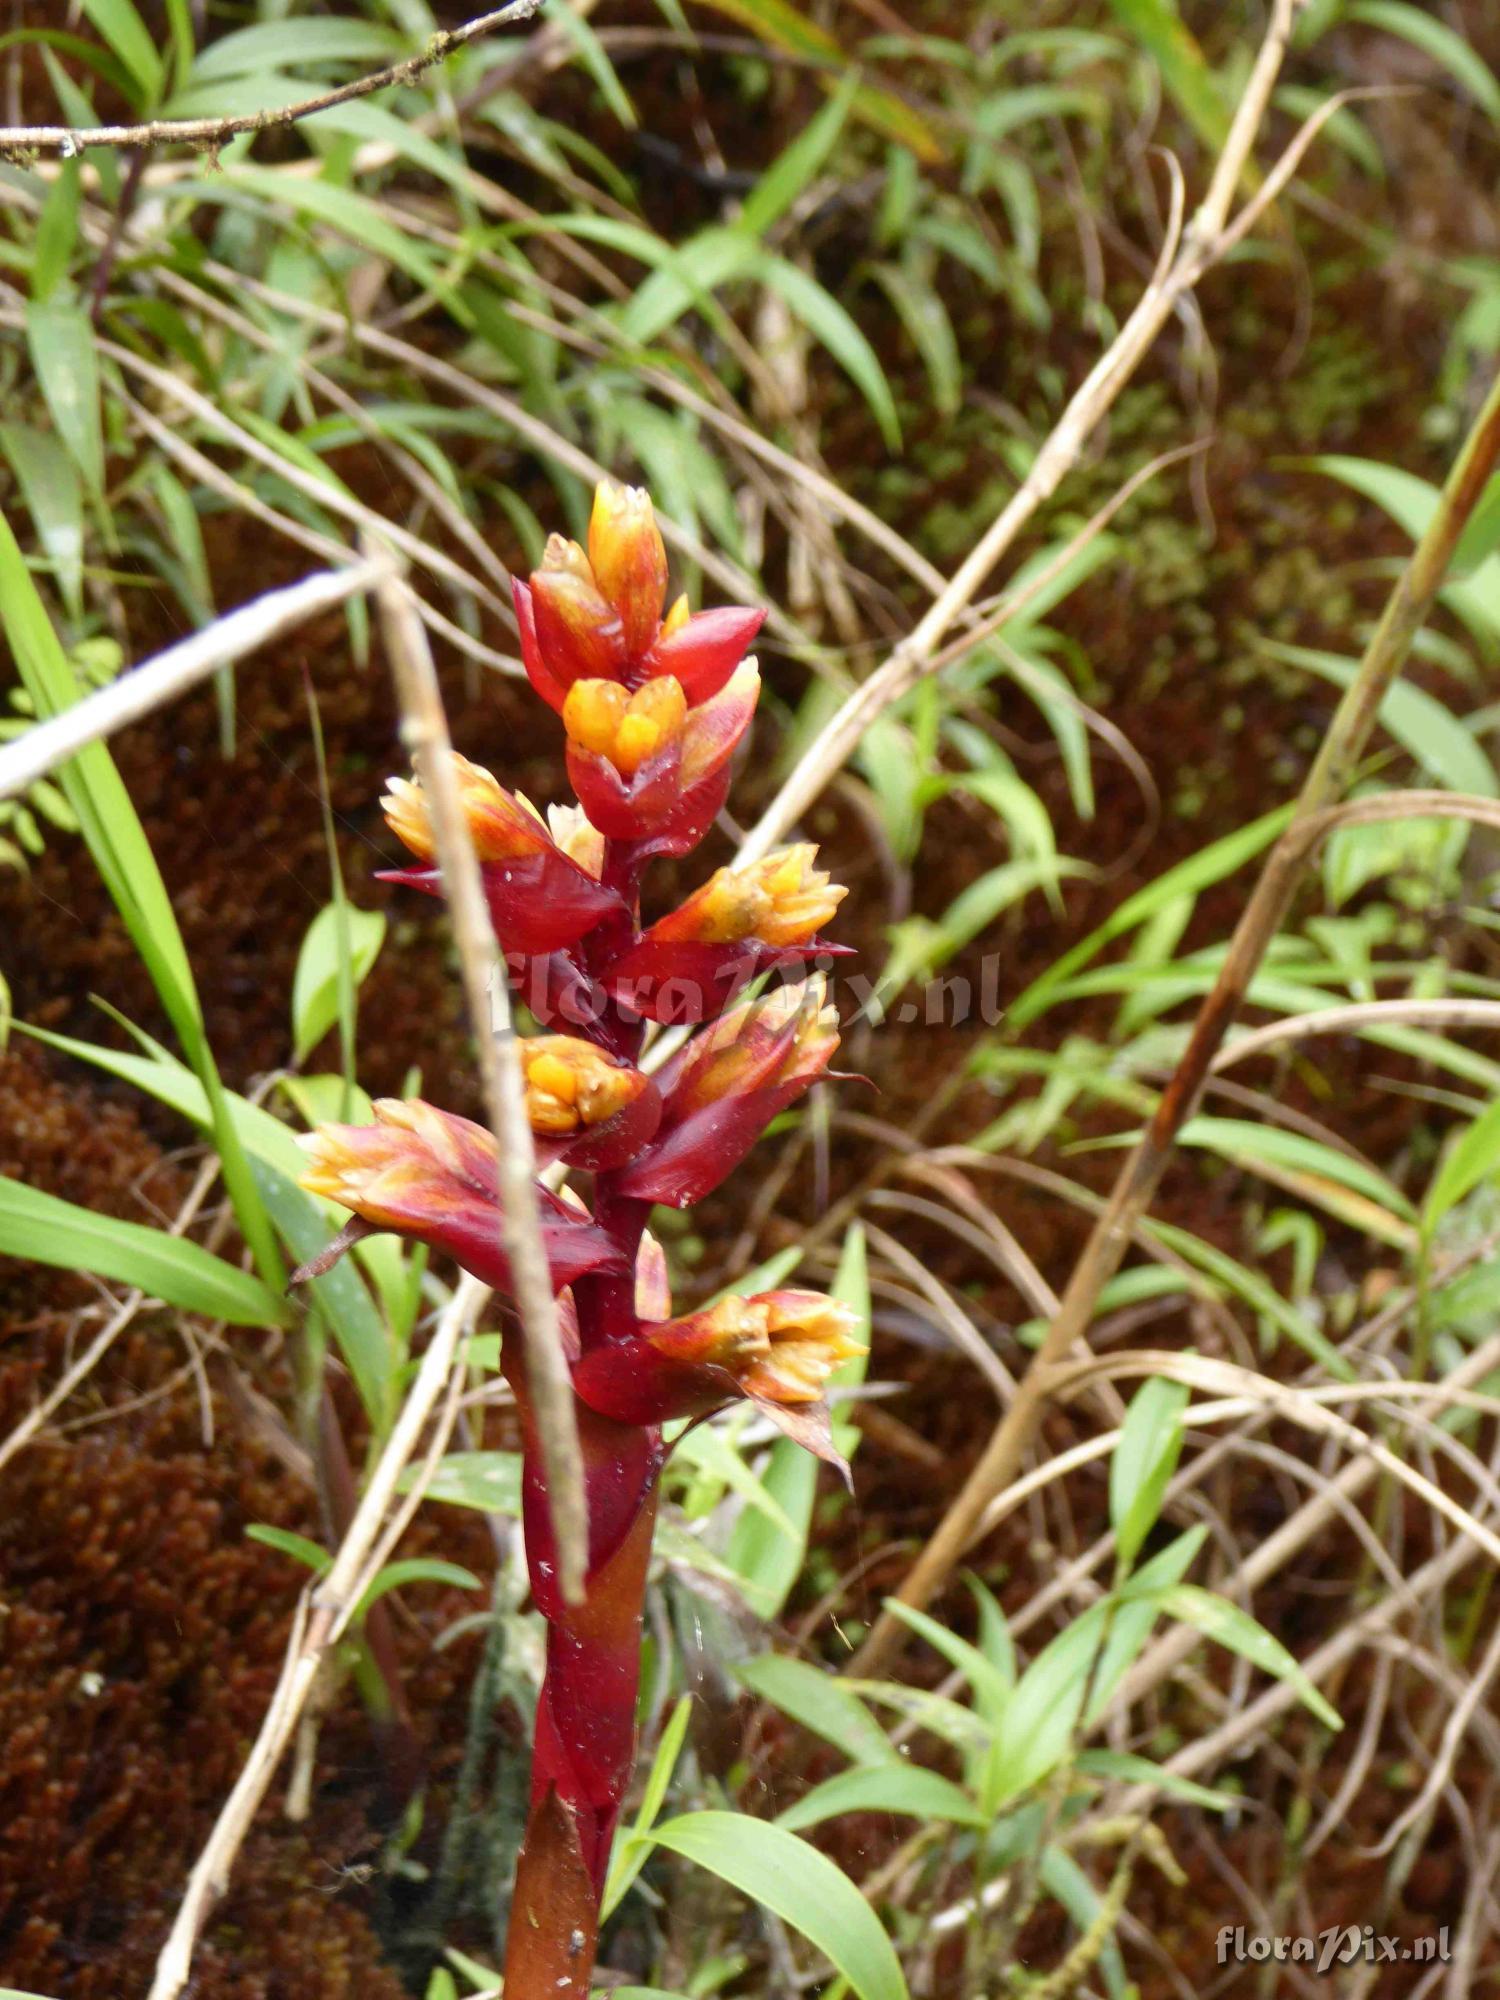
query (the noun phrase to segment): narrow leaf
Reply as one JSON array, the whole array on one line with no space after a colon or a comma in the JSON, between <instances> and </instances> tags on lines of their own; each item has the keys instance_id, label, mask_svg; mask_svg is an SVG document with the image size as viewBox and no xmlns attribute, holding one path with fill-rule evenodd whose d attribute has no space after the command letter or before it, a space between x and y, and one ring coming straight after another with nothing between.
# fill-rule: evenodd
<instances>
[{"instance_id":1,"label":"narrow leaf","mask_svg":"<svg viewBox=\"0 0 1500 2000\"><path fill-rule=\"evenodd\" d=\"M976 1827L988 1826L990 1819L959 1786L931 1770L897 1761L879 1765L865 1765L841 1773L822 1783L777 1816L776 1824L789 1832L799 1832L844 1813L875 1811Z\"/></svg>"},{"instance_id":2,"label":"narrow leaf","mask_svg":"<svg viewBox=\"0 0 1500 2000\"><path fill-rule=\"evenodd\" d=\"M1314 1685L1291 1654L1247 1613L1238 1606L1198 1586L1178 1584L1156 1595L1156 1602L1164 1614L1190 1626L1293 1687L1303 1703L1331 1729L1340 1729L1343 1725L1337 1712Z\"/></svg>"},{"instance_id":3,"label":"narrow leaf","mask_svg":"<svg viewBox=\"0 0 1500 2000\"><path fill-rule=\"evenodd\" d=\"M9 1177L0 1178L0 1253L95 1275L137 1287L171 1305L236 1325L265 1326L286 1324L288 1308L260 1279L213 1255L198 1244L151 1227L101 1215Z\"/></svg>"},{"instance_id":4,"label":"narrow leaf","mask_svg":"<svg viewBox=\"0 0 1500 2000\"><path fill-rule=\"evenodd\" d=\"M861 2000L907 2000L907 1988L893 1946L857 1886L826 1856L783 1828L731 1812L709 1811L681 1815L654 1830L653 1841L709 1870L782 1918L828 1958Z\"/></svg>"}]
</instances>

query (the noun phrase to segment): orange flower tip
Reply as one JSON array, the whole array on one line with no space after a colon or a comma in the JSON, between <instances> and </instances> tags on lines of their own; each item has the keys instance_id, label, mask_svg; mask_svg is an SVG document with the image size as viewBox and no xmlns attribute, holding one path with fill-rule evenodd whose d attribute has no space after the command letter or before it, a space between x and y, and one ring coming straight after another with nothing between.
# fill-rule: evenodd
<instances>
[{"instance_id":1,"label":"orange flower tip","mask_svg":"<svg viewBox=\"0 0 1500 2000\"><path fill-rule=\"evenodd\" d=\"M686 593L678 596L669 609L662 623L659 638L669 638L687 625L690 617L690 607Z\"/></svg>"},{"instance_id":2,"label":"orange flower tip","mask_svg":"<svg viewBox=\"0 0 1500 2000\"><path fill-rule=\"evenodd\" d=\"M732 1295L688 1319L646 1329L647 1337L663 1352L681 1361L719 1366L734 1376L743 1393L781 1404L810 1403L819 1399L833 1371L864 1351L852 1335L858 1317L839 1302L818 1293L784 1290L745 1298Z\"/></svg>"},{"instance_id":3,"label":"orange flower tip","mask_svg":"<svg viewBox=\"0 0 1500 2000\"><path fill-rule=\"evenodd\" d=\"M500 862L537 850L546 829L540 813L527 798L507 792L490 771L453 752L450 759L462 809L480 861ZM418 781L392 777L381 802L389 826L414 855L430 864L437 859L437 845L427 796Z\"/></svg>"},{"instance_id":4,"label":"orange flower tip","mask_svg":"<svg viewBox=\"0 0 1500 2000\"><path fill-rule=\"evenodd\" d=\"M847 891L813 866L817 848L809 842L774 852L747 869L722 868L671 917L664 920L668 937L690 937L705 943L737 943L752 938L776 948L806 943L833 914Z\"/></svg>"},{"instance_id":5,"label":"orange flower tip","mask_svg":"<svg viewBox=\"0 0 1500 2000\"><path fill-rule=\"evenodd\" d=\"M558 1035L527 1038L521 1044L522 1067L525 1075L527 1112L534 1131L545 1136L564 1136L604 1122L631 1104L644 1088L647 1079L632 1066L613 1061L589 1043L578 1038Z\"/></svg>"},{"instance_id":6,"label":"orange flower tip","mask_svg":"<svg viewBox=\"0 0 1500 2000\"><path fill-rule=\"evenodd\" d=\"M342 1136L345 1128L324 1125L308 1132L295 1135L296 1143L308 1157L298 1184L310 1192L335 1200L341 1199L345 1174L355 1168L358 1157Z\"/></svg>"},{"instance_id":7,"label":"orange flower tip","mask_svg":"<svg viewBox=\"0 0 1500 2000\"><path fill-rule=\"evenodd\" d=\"M581 749L608 760L623 778L633 777L643 764L681 738L688 711L680 684L669 675L647 682L632 695L620 684L606 679L581 679L569 689L563 710L564 726L570 741Z\"/></svg>"},{"instance_id":8,"label":"orange flower tip","mask_svg":"<svg viewBox=\"0 0 1500 2000\"><path fill-rule=\"evenodd\" d=\"M414 780L392 776L380 803L389 828L408 850L420 860L430 863L436 859L436 847L427 806L420 787Z\"/></svg>"},{"instance_id":9,"label":"orange flower tip","mask_svg":"<svg viewBox=\"0 0 1500 2000\"><path fill-rule=\"evenodd\" d=\"M791 989L797 998L795 1011L799 1018L795 1044L800 1052L836 1047L840 1038L840 1025L837 1007L827 1003L827 983L822 974L816 974L799 988Z\"/></svg>"},{"instance_id":10,"label":"orange flower tip","mask_svg":"<svg viewBox=\"0 0 1500 2000\"><path fill-rule=\"evenodd\" d=\"M596 584L618 614L631 655L644 652L657 634L667 582L667 564L665 551L650 498L643 488L626 487L606 478L597 485L588 529L588 554Z\"/></svg>"},{"instance_id":11,"label":"orange flower tip","mask_svg":"<svg viewBox=\"0 0 1500 2000\"><path fill-rule=\"evenodd\" d=\"M770 903L769 915L757 933L770 945L787 945L804 942L833 916L847 892L845 888L831 883L829 875L814 866L817 850L812 843L801 843L768 855L758 868L759 883Z\"/></svg>"},{"instance_id":12,"label":"orange flower tip","mask_svg":"<svg viewBox=\"0 0 1500 2000\"><path fill-rule=\"evenodd\" d=\"M382 1144L379 1127L362 1128L326 1126L296 1137L309 1159L299 1183L307 1191L338 1203L371 1223L390 1217L399 1206L401 1195L422 1172L420 1157L403 1157L388 1144Z\"/></svg>"}]
</instances>

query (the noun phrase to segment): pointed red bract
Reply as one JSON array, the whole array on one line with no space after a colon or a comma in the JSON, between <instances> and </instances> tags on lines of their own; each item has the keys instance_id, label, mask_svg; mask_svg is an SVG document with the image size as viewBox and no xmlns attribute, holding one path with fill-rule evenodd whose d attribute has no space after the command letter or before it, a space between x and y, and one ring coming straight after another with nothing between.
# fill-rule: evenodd
<instances>
[{"instance_id":1,"label":"pointed red bract","mask_svg":"<svg viewBox=\"0 0 1500 2000\"><path fill-rule=\"evenodd\" d=\"M492 922L503 951L531 956L548 953L573 945L607 917L621 912L623 905L617 893L592 880L559 852L543 852L514 862L482 865L481 875ZM437 898L443 895L441 873L436 868L378 871L377 879L413 888Z\"/></svg>"},{"instance_id":2,"label":"pointed red bract","mask_svg":"<svg viewBox=\"0 0 1500 2000\"><path fill-rule=\"evenodd\" d=\"M533 620L538 648L552 676L566 688L581 678L621 679L628 657L624 628L618 614L599 589L586 556L578 546L555 535L549 539L543 562L530 578Z\"/></svg>"},{"instance_id":3,"label":"pointed red bract","mask_svg":"<svg viewBox=\"0 0 1500 2000\"><path fill-rule=\"evenodd\" d=\"M555 676L543 654L537 632L533 600L530 585L517 578L512 578L512 592L523 664L534 691L557 712L562 713L568 687Z\"/></svg>"},{"instance_id":4,"label":"pointed red bract","mask_svg":"<svg viewBox=\"0 0 1500 2000\"><path fill-rule=\"evenodd\" d=\"M482 1126L415 1099L375 1101L376 1123L367 1126L325 1125L300 1140L309 1157L301 1185L347 1208L373 1228L419 1240L448 1255L486 1284L509 1292L512 1276L502 1244L495 1140ZM570 1284L587 1273L627 1265L619 1246L583 1213L539 1185L542 1239L555 1288Z\"/></svg>"},{"instance_id":5,"label":"pointed red bract","mask_svg":"<svg viewBox=\"0 0 1500 2000\"><path fill-rule=\"evenodd\" d=\"M706 1198L744 1158L771 1120L797 1100L826 1070L838 1043L836 1022L824 1004L824 985L818 978L742 1006L688 1044L662 1073L663 1115L655 1139L618 1178L620 1194L672 1207L684 1207Z\"/></svg>"},{"instance_id":6,"label":"pointed red bract","mask_svg":"<svg viewBox=\"0 0 1500 2000\"><path fill-rule=\"evenodd\" d=\"M650 834L668 818L681 798L681 741L671 742L627 778L604 756L568 742L566 757L569 778L592 824L612 840L629 841Z\"/></svg>"},{"instance_id":7,"label":"pointed red bract","mask_svg":"<svg viewBox=\"0 0 1500 2000\"><path fill-rule=\"evenodd\" d=\"M644 659L645 675L671 674L679 681L691 705L704 702L723 688L744 658L764 621L765 613L753 607L727 606L692 614L677 631L658 637Z\"/></svg>"}]
</instances>

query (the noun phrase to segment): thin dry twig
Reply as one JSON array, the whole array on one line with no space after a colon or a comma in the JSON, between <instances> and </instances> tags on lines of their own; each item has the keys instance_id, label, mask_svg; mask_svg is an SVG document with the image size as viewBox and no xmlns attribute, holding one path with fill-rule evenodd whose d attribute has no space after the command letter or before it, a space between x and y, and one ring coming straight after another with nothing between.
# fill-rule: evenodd
<instances>
[{"instance_id":1,"label":"thin dry twig","mask_svg":"<svg viewBox=\"0 0 1500 2000\"><path fill-rule=\"evenodd\" d=\"M359 1585L401 1476L450 1377L462 1341L489 1296L489 1289L466 1275L443 1310L409 1392L328 1571L299 1599L281 1675L252 1749L191 1874L170 1933L157 1962L148 2000L177 2000L189 1978L193 1949L210 1911L227 1886L232 1866L286 1749L290 1745L328 1654L343 1634L359 1601Z\"/></svg>"},{"instance_id":2,"label":"thin dry twig","mask_svg":"<svg viewBox=\"0 0 1500 2000\"><path fill-rule=\"evenodd\" d=\"M173 463L238 509L310 553L335 566L352 560L349 547L268 504L253 488L240 481L158 417L120 385L112 389L132 420ZM499 653L471 635L425 600L419 600L421 618L430 631L488 669L507 675L520 675L523 671L520 660Z\"/></svg>"},{"instance_id":3,"label":"thin dry twig","mask_svg":"<svg viewBox=\"0 0 1500 2000\"><path fill-rule=\"evenodd\" d=\"M343 571L314 574L288 586L263 594L138 666L129 673L57 715L38 723L0 751L0 798L14 796L92 742L111 735L176 700L214 672L231 665L330 608L373 588L385 565L378 560L351 561Z\"/></svg>"},{"instance_id":4,"label":"thin dry twig","mask_svg":"<svg viewBox=\"0 0 1500 2000\"><path fill-rule=\"evenodd\" d=\"M1500 457L1500 381L1498 376L1447 481L1436 513L1392 591L1354 679L1342 700L1298 800L1292 823L1271 853L1241 916L1214 986L1199 1009L1186 1049L1145 1133L1127 1159L1074 1269L1057 1314L979 1462L899 1589L901 1602L921 1609L949 1577L991 1502L1015 1475L1034 1434L1056 1369L1082 1340L1102 1288L1118 1268L1135 1226L1145 1214L1183 1123L1192 1115L1222 1042L1281 923L1315 843L1335 821L1422 809L1410 793L1393 800L1337 804L1374 728L1382 699L1395 680L1442 583L1460 534ZM866 1676L883 1666L907 1629L889 1612L882 1614L850 1668ZM1443 810L1461 812L1466 802L1453 800Z\"/></svg>"},{"instance_id":5,"label":"thin dry twig","mask_svg":"<svg viewBox=\"0 0 1500 2000\"><path fill-rule=\"evenodd\" d=\"M1368 1028L1408 1026L1449 1029L1500 1029L1500 1001L1459 998L1415 998L1352 1003L1288 1017L1244 1032L1229 1039L1209 1067L1214 1075L1249 1058L1297 1041L1332 1035L1342 1035Z\"/></svg>"},{"instance_id":6,"label":"thin dry twig","mask_svg":"<svg viewBox=\"0 0 1500 2000\"><path fill-rule=\"evenodd\" d=\"M576 1411L560 1331L548 1260L542 1239L535 1180L535 1152L503 964L457 782L452 748L433 662L409 587L392 571L376 587L382 626L402 714L401 732L429 801L434 837L473 1029L487 1117L496 1141L500 1207L498 1222L525 1341L526 1364L558 1554L559 1585L569 1603L582 1602L587 1561L587 1521Z\"/></svg>"},{"instance_id":7,"label":"thin dry twig","mask_svg":"<svg viewBox=\"0 0 1500 2000\"><path fill-rule=\"evenodd\" d=\"M457 28L435 32L420 51L382 70L284 107L239 115L87 127L53 126L16 126L0 128L0 157L24 159L45 152L72 159L90 147L145 148L178 143L211 150L237 135L285 127L316 114L389 88L408 84L470 42L499 29L525 23L538 12L543 0L510 0L507 6L476 17Z\"/></svg>"},{"instance_id":8,"label":"thin dry twig","mask_svg":"<svg viewBox=\"0 0 1500 2000\"><path fill-rule=\"evenodd\" d=\"M0 1471L31 1441L88 1376L122 1332L126 1330L147 1300L147 1295L138 1288L129 1293L82 1354L32 1410L20 1420L0 1445ZM212 1156L202 1164L191 1189L166 1229L171 1236L183 1236L197 1216L219 1172L218 1156Z\"/></svg>"}]
</instances>

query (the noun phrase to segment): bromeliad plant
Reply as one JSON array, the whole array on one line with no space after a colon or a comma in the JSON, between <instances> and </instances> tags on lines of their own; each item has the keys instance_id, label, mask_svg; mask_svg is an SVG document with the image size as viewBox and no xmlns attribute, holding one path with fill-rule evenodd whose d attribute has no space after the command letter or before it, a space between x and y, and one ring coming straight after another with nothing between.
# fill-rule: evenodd
<instances>
[{"instance_id":1,"label":"bromeliad plant","mask_svg":"<svg viewBox=\"0 0 1500 2000\"><path fill-rule=\"evenodd\" d=\"M760 683L749 649L763 614L741 606L690 614L682 597L665 613L666 555L647 494L604 482L596 493L586 549L554 535L529 583L514 584L524 662L533 687L562 717L577 806L539 811L484 770L457 758L462 797L510 976L545 1032L521 1044L530 1120L544 1166L592 1174L592 1205L539 1183L542 1227L577 1404L585 1471L589 1559L583 1603L564 1601L519 1336L506 1335L503 1359L524 1427L523 1515L531 1589L550 1636L535 1735L531 1814L518 1872L507 1957L508 2000L586 1992L610 1845L633 1765L642 1606L667 1421L699 1418L745 1397L811 1450L836 1462L823 1391L831 1371L855 1352L849 1312L822 1294L782 1288L672 1318L664 1255L645 1228L652 1203L687 1207L719 1187L771 1120L825 1074L839 1038L823 980L806 961L836 950L817 935L842 898L804 844L740 871L722 868L672 912L643 927L639 887L650 861L684 855L700 842L727 795L730 757L751 723ZM503 1292L510 1278L499 1240L495 1141L483 1127L419 1101L385 1101L371 1126L324 1125L308 1136L306 1186L354 1211L343 1239L391 1230L434 1247ZM441 894L431 819L419 784L396 779L384 801L389 823L420 865L393 878ZM639 1065L648 1024L691 1024L699 1029L653 1077ZM787 966L804 975L745 998L750 982Z\"/></svg>"}]
</instances>

